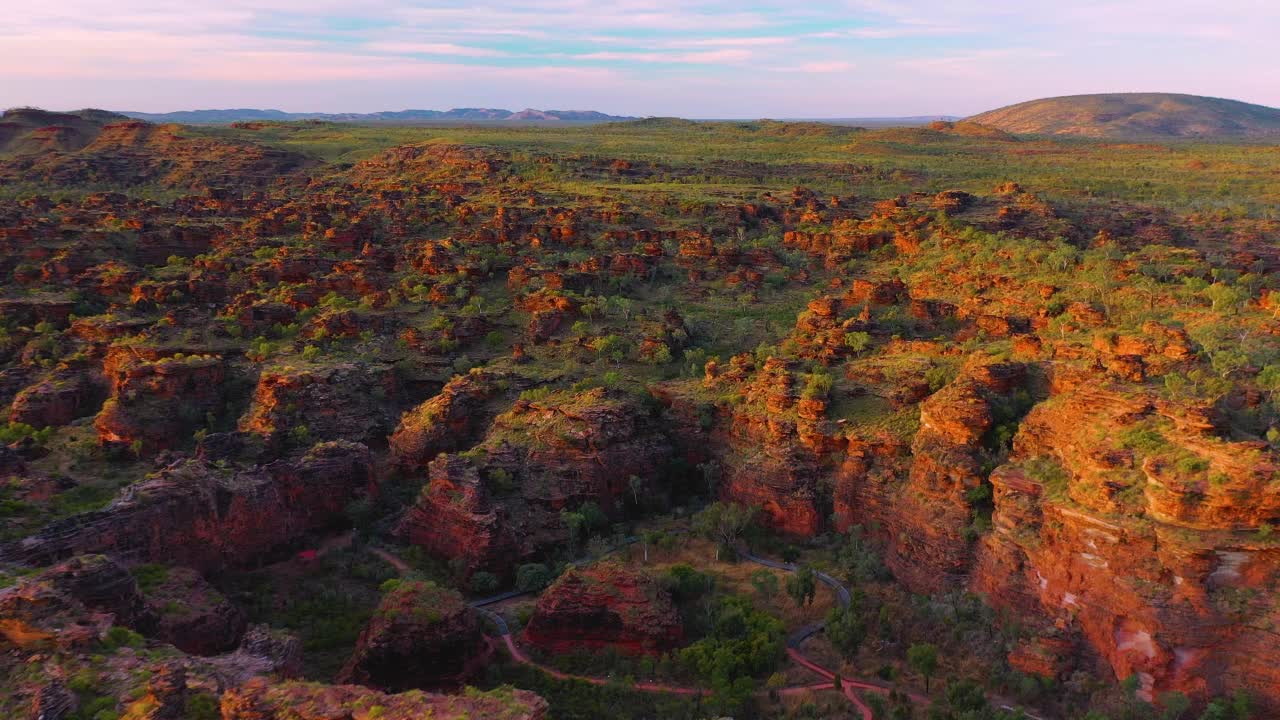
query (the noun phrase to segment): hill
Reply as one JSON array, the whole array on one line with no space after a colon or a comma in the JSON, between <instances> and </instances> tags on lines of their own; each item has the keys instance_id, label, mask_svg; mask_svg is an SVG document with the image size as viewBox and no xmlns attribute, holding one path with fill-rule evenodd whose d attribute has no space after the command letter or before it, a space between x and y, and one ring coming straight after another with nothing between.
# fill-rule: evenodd
<instances>
[{"instance_id":1,"label":"hill","mask_svg":"<svg viewBox=\"0 0 1280 720\"><path fill-rule=\"evenodd\" d=\"M504 109L486 108L456 108L445 111L416 109L367 113L294 113L271 109L216 109L180 111L165 113L122 112L127 117L162 123L171 122L191 124L223 124L245 121L292 121L315 120L334 122L425 124L466 122L528 124L563 124L574 123L585 124L634 119L626 116L615 116L593 111L527 109L516 112Z\"/></svg>"},{"instance_id":2,"label":"hill","mask_svg":"<svg viewBox=\"0 0 1280 720\"><path fill-rule=\"evenodd\" d=\"M64 113L48 111L36 108L15 108L5 111L0 117L0 153L36 152L49 149L66 151L77 150L86 146L95 138L104 124L127 120L125 116L101 110L87 109Z\"/></svg>"},{"instance_id":3,"label":"hill","mask_svg":"<svg viewBox=\"0 0 1280 720\"><path fill-rule=\"evenodd\" d=\"M1067 96L1035 100L990 111L971 117L970 121L1013 133L1076 136L1115 139L1173 138L1249 138L1280 137L1280 109L1231 100L1190 95L1158 93L1126 93Z\"/></svg>"},{"instance_id":4,"label":"hill","mask_svg":"<svg viewBox=\"0 0 1280 720\"><path fill-rule=\"evenodd\" d=\"M170 124L160 125L101 110L88 109L65 113L52 112L35 108L17 108L0 114L0 187L25 183L48 187L102 185L117 189L153 183L168 187L204 187L225 182L247 186L274 181L285 174L314 165L312 160L296 152L228 139L207 136L207 131Z\"/></svg>"}]
</instances>

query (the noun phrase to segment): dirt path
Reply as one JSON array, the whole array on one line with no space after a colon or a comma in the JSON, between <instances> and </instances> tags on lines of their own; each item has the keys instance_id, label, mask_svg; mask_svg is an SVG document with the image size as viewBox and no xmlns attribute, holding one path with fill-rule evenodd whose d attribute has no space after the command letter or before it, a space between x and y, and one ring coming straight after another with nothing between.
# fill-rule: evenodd
<instances>
[{"instance_id":1,"label":"dirt path","mask_svg":"<svg viewBox=\"0 0 1280 720\"><path fill-rule=\"evenodd\" d=\"M512 591L473 601L471 605L492 621L505 647L514 661L539 669L555 679L579 681L598 686L607 685L614 681L607 678L569 674L534 661L519 648L508 625L502 616L488 609L489 605L530 593ZM805 656L797 646L804 640L822 630L825 623L816 623L793 632L787 639L787 655L799 665L827 681L806 685L791 686L777 690L779 695L789 696L810 692L835 689L836 674ZM857 691L862 690L888 694L889 689L873 682L841 677L841 692L855 707L863 720L874 720L874 712L859 695ZM656 692L687 696L699 696L708 692L702 688L654 683L635 683L631 688L644 692ZM818 579L831 588L842 606L847 606L850 600L849 590L830 576L819 572ZM404 561L382 548L371 548L371 552L391 565L402 575L412 570ZM744 559L764 566L795 573L797 568L791 564L773 561L743 552ZM929 699L912 693L911 697L914 702L927 703Z\"/></svg>"},{"instance_id":2,"label":"dirt path","mask_svg":"<svg viewBox=\"0 0 1280 720\"><path fill-rule=\"evenodd\" d=\"M402 575L408 574L411 570L410 565L398 557L387 551L381 548L374 547L369 550L392 566Z\"/></svg>"}]
</instances>

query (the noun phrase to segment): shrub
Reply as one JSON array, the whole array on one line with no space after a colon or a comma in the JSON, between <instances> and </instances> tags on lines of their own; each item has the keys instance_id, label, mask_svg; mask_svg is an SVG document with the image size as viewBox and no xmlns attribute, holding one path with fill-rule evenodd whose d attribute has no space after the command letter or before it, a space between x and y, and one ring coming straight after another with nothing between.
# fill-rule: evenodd
<instances>
[{"instance_id":1,"label":"shrub","mask_svg":"<svg viewBox=\"0 0 1280 720\"><path fill-rule=\"evenodd\" d=\"M548 586L552 580L552 573L546 565L538 563L532 563L519 566L516 577L516 589L527 592L536 592Z\"/></svg>"},{"instance_id":2,"label":"shrub","mask_svg":"<svg viewBox=\"0 0 1280 720\"><path fill-rule=\"evenodd\" d=\"M185 719L190 720L217 720L221 717L219 701L216 697L208 693L196 693L187 697L185 704Z\"/></svg>"},{"instance_id":3,"label":"shrub","mask_svg":"<svg viewBox=\"0 0 1280 720\"><path fill-rule=\"evenodd\" d=\"M486 571L480 571L473 574L470 584L473 591L479 594L488 594L496 591L499 586L499 579L493 574Z\"/></svg>"},{"instance_id":4,"label":"shrub","mask_svg":"<svg viewBox=\"0 0 1280 720\"><path fill-rule=\"evenodd\" d=\"M112 650L124 647L139 648L143 646L145 642L144 638L137 633L125 627L119 626L112 626L106 633L103 640L103 645Z\"/></svg>"}]
</instances>

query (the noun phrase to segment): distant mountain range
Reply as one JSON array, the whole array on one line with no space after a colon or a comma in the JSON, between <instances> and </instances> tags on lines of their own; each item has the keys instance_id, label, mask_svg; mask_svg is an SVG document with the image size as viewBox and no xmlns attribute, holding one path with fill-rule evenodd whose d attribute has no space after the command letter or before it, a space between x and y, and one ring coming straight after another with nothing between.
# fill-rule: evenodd
<instances>
[{"instance_id":1,"label":"distant mountain range","mask_svg":"<svg viewBox=\"0 0 1280 720\"><path fill-rule=\"evenodd\" d=\"M1191 95L1164 93L1118 93L1056 97L1030 101L970 116L969 121L1017 134L1073 136L1126 140L1176 138L1267 139L1280 137L1280 109L1232 100Z\"/></svg>"},{"instance_id":2,"label":"distant mountain range","mask_svg":"<svg viewBox=\"0 0 1280 720\"><path fill-rule=\"evenodd\" d=\"M959 116L949 115L927 115L925 116L878 117L824 118L786 118L785 121L817 122L835 125L869 127L902 126L920 126L935 122L951 122L963 119Z\"/></svg>"},{"instance_id":3,"label":"distant mountain range","mask_svg":"<svg viewBox=\"0 0 1280 720\"><path fill-rule=\"evenodd\" d=\"M546 110L527 109L519 111L490 108L456 108L447 111L415 109L366 113L294 113L271 109L218 109L179 111L166 113L148 113L123 111L119 113L132 118L162 123L205 124L220 124L249 121L299 121L314 120L334 122L368 123L372 122L395 123L475 122L488 123L567 123L587 124L631 120L636 118L625 116L616 116L594 111Z\"/></svg>"}]
</instances>

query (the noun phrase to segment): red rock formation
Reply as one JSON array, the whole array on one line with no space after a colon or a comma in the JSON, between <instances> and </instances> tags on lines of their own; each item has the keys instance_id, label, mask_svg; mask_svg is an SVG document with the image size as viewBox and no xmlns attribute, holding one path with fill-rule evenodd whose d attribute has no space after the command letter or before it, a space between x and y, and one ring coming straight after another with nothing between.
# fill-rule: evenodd
<instances>
[{"instance_id":1,"label":"red rock formation","mask_svg":"<svg viewBox=\"0 0 1280 720\"><path fill-rule=\"evenodd\" d=\"M457 592L425 581L406 580L400 582L383 597L375 614L360 634L354 653L338 676L338 682L364 685L390 691L400 691L417 688L449 688L459 686L475 675L489 660L491 650L482 633L479 614L465 603Z\"/></svg>"},{"instance_id":2,"label":"red rock formation","mask_svg":"<svg viewBox=\"0 0 1280 720\"><path fill-rule=\"evenodd\" d=\"M681 621L669 594L650 576L607 561L582 569L570 568L539 596L536 609L524 632L524 640L551 654L611 648L630 654L659 654L677 647L684 637Z\"/></svg>"},{"instance_id":3,"label":"red rock formation","mask_svg":"<svg viewBox=\"0 0 1280 720\"><path fill-rule=\"evenodd\" d=\"M534 401L522 400L495 419L484 440L464 456L450 455L436 458L430 465L430 479L416 505L405 514L399 532L439 556L465 559L469 571L481 567L500 573L508 573L519 558L532 556L569 540L560 513L594 501L610 518L619 516L625 497L632 495L630 477L638 477L653 490L656 471L664 466L672 451L655 418L631 397L599 388L579 393L558 392Z\"/></svg>"},{"instance_id":4,"label":"red rock formation","mask_svg":"<svg viewBox=\"0 0 1280 720\"><path fill-rule=\"evenodd\" d=\"M373 488L371 461L366 447L341 441L318 444L297 460L283 460L241 471L224 471L196 460L181 461L128 488L107 508L56 521L34 536L0 546L0 560L38 565L80 553L106 553L144 562L175 562L205 572L245 565L297 540L302 534L341 522L346 505Z\"/></svg>"},{"instance_id":5,"label":"red rock formation","mask_svg":"<svg viewBox=\"0 0 1280 720\"><path fill-rule=\"evenodd\" d=\"M1144 697L1175 689L1199 698L1245 687L1266 711L1280 710L1280 680L1271 625L1280 620L1274 605L1264 601L1280 578L1280 549L1253 529L1280 519L1280 491L1271 478L1280 464L1272 451L1220 439L1198 415L1141 393L1109 387L1092 376L1062 371L1055 376L1053 396L1028 414L1016 438L1011 463L991 474L995 490L995 531L984 539L971 586L995 603L1079 633L1121 678L1137 673Z\"/></svg>"},{"instance_id":6,"label":"red rock formation","mask_svg":"<svg viewBox=\"0 0 1280 720\"><path fill-rule=\"evenodd\" d=\"M19 392L14 398L10 409L9 418L11 422L24 423L36 428L65 425L92 412L95 398L101 402L101 392L90 380L84 372L68 368L56 372L46 379Z\"/></svg>"},{"instance_id":7,"label":"red rock formation","mask_svg":"<svg viewBox=\"0 0 1280 720\"><path fill-rule=\"evenodd\" d=\"M264 435L275 441L287 440L297 442L299 434L305 440L343 440L369 443L382 441L396 424L393 409L398 390L395 373L389 365L371 365L359 361L326 366L279 366L263 369L254 395L252 405L239 422L243 431Z\"/></svg>"},{"instance_id":8,"label":"red rock formation","mask_svg":"<svg viewBox=\"0 0 1280 720\"><path fill-rule=\"evenodd\" d=\"M485 403L497 393L497 375L476 368L467 374L455 376L438 395L403 415L399 425L389 440L390 449L396 463L404 468L424 469L439 453L462 449L482 428L486 420Z\"/></svg>"},{"instance_id":9,"label":"red rock formation","mask_svg":"<svg viewBox=\"0 0 1280 720\"><path fill-rule=\"evenodd\" d=\"M979 359L966 367L961 376L921 404L920 427L912 444L912 462L908 479L895 504L886 563L898 579L916 591L937 591L963 584L974 555L965 531L975 516L972 498L985 482L984 461L989 457L983 438L995 425L997 400L1025 382L1025 367L1014 363L989 363Z\"/></svg>"},{"instance_id":10,"label":"red rock formation","mask_svg":"<svg viewBox=\"0 0 1280 720\"><path fill-rule=\"evenodd\" d=\"M232 650L238 646L247 627L247 619L243 612L213 587L198 573L188 568L174 567L165 569L164 578L145 592L147 602L156 618L155 628L147 635L171 644L184 652L195 655L211 655Z\"/></svg>"},{"instance_id":11,"label":"red rock formation","mask_svg":"<svg viewBox=\"0 0 1280 720\"><path fill-rule=\"evenodd\" d=\"M130 446L138 442L142 453L150 453L175 447L189 438L194 429L204 424L207 413L220 409L222 385L225 373L223 362L219 356L207 354L191 354L124 345L112 347L104 358L103 372L110 384L110 396L94 421L101 442Z\"/></svg>"},{"instance_id":12,"label":"red rock formation","mask_svg":"<svg viewBox=\"0 0 1280 720\"><path fill-rule=\"evenodd\" d=\"M90 555L74 558L22 580L14 586L0 592L0 634L19 648L50 644L66 647L82 644L95 638L98 632L113 623L137 628L145 632L152 629L155 619L129 573L117 563L101 555Z\"/></svg>"},{"instance_id":13,"label":"red rock formation","mask_svg":"<svg viewBox=\"0 0 1280 720\"><path fill-rule=\"evenodd\" d=\"M483 568L492 568L509 571L518 545L511 531L506 510L494 503L476 468L458 455L444 455L430 463L427 482L415 504L404 513L396 532L409 543L422 547L430 554L461 563L468 574Z\"/></svg>"}]
</instances>

